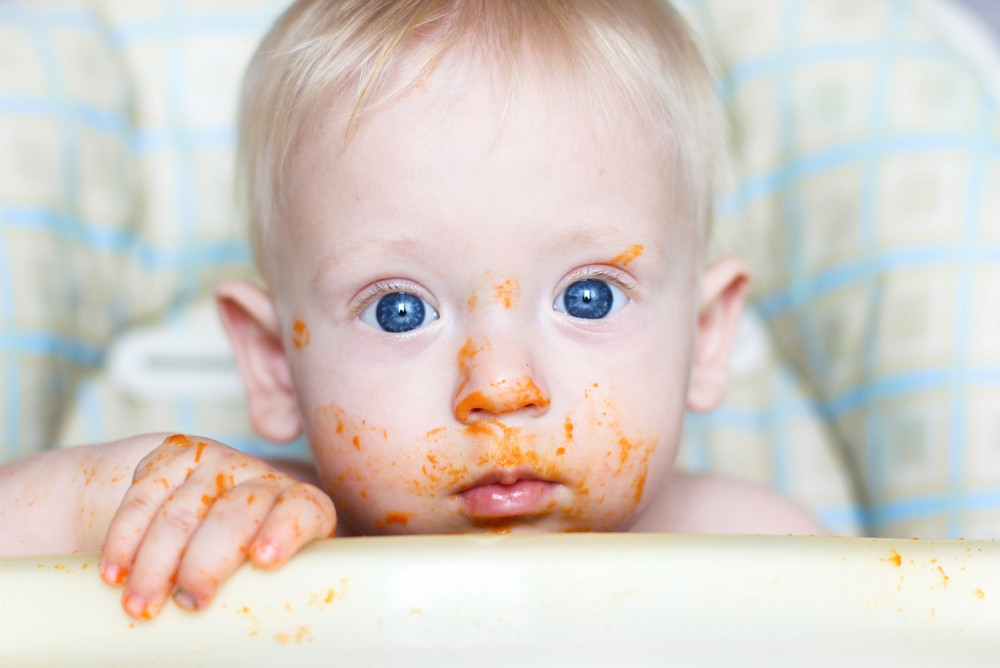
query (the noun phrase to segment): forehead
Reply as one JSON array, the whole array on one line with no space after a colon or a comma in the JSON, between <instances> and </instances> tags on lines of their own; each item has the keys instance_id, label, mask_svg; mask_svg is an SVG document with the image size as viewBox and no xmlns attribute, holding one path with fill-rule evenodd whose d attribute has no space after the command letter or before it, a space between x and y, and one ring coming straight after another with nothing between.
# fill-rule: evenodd
<instances>
[{"instance_id":1,"label":"forehead","mask_svg":"<svg viewBox=\"0 0 1000 668\"><path fill-rule=\"evenodd\" d=\"M623 122L612 128L601 128L574 104L560 100L545 86L523 85L510 97L486 75L456 79L436 77L361 120L346 136L343 124L317 122L309 129L290 159L281 246L295 255L318 249L317 239L329 239L325 253L335 256L380 240L398 249L400 238L415 239L428 230L439 236L432 243L448 249L462 244L481 261L506 248L514 234L523 248L550 249L582 240L629 247L641 234L649 252L674 253L684 239L694 239L692 226L674 220L674 192L667 156L637 123Z\"/></svg>"}]
</instances>

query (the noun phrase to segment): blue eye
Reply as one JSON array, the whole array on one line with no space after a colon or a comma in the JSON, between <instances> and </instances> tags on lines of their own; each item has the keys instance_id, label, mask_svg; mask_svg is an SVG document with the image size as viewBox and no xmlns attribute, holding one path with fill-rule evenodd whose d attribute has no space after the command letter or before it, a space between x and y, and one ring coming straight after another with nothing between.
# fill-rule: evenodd
<instances>
[{"instance_id":1,"label":"blue eye","mask_svg":"<svg viewBox=\"0 0 1000 668\"><path fill-rule=\"evenodd\" d=\"M556 300L554 307L556 311L563 312L575 318L596 320L604 318L624 307L628 299L622 290L613 284L603 280L592 278L586 278L570 284Z\"/></svg>"},{"instance_id":2,"label":"blue eye","mask_svg":"<svg viewBox=\"0 0 1000 668\"><path fill-rule=\"evenodd\" d=\"M360 317L363 322L389 333L404 333L417 329L430 320L436 320L439 316L435 309L424 300L414 294L406 292L394 292L382 296L375 302L366 308Z\"/></svg>"}]
</instances>

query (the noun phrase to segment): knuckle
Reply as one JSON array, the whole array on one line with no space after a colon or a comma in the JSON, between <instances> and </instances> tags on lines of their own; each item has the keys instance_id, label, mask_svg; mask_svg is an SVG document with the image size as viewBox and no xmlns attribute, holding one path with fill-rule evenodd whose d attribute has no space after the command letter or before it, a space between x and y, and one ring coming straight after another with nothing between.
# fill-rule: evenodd
<instances>
[{"instance_id":1,"label":"knuckle","mask_svg":"<svg viewBox=\"0 0 1000 668\"><path fill-rule=\"evenodd\" d=\"M122 504L122 509L130 514L150 518L155 515L158 508L157 501L145 494L138 491L133 487L132 489L133 493L129 494Z\"/></svg>"},{"instance_id":2,"label":"knuckle","mask_svg":"<svg viewBox=\"0 0 1000 668\"><path fill-rule=\"evenodd\" d=\"M222 557L213 564L215 568L209 569L199 560L187 559L182 563L178 573L177 587L194 595L200 600L211 596L218 588L223 573L235 567L227 557Z\"/></svg>"},{"instance_id":3,"label":"knuckle","mask_svg":"<svg viewBox=\"0 0 1000 668\"><path fill-rule=\"evenodd\" d=\"M317 487L313 485L305 483L299 483L304 489L306 500L315 505L324 513L332 517L335 515L335 508L332 499L324 492Z\"/></svg>"},{"instance_id":4,"label":"knuckle","mask_svg":"<svg viewBox=\"0 0 1000 668\"><path fill-rule=\"evenodd\" d=\"M178 504L168 504L162 510L159 515L158 520L162 525L173 533L188 534L199 523L200 519L197 513L186 507Z\"/></svg>"}]
</instances>

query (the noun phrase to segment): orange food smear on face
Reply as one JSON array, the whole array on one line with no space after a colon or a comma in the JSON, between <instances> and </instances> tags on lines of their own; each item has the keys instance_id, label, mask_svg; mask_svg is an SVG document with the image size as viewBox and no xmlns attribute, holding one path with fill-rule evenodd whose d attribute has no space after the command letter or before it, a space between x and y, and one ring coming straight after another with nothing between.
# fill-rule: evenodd
<instances>
[{"instance_id":1,"label":"orange food smear on face","mask_svg":"<svg viewBox=\"0 0 1000 668\"><path fill-rule=\"evenodd\" d=\"M497 412L497 404L483 393L477 390L464 397L455 408L455 415L461 421L467 420L472 411L478 409L493 412Z\"/></svg>"},{"instance_id":2,"label":"orange food smear on face","mask_svg":"<svg viewBox=\"0 0 1000 668\"><path fill-rule=\"evenodd\" d=\"M360 451L361 449L360 441L360 437L359 435L355 435L352 440L352 442L355 448Z\"/></svg>"},{"instance_id":3,"label":"orange food smear on face","mask_svg":"<svg viewBox=\"0 0 1000 668\"><path fill-rule=\"evenodd\" d=\"M514 468L528 466L538 469L539 457L533 449L522 447L522 443L526 440L520 427L511 427L497 421L488 421L471 425L465 430L466 434L473 437L487 435L492 446L489 451L480 458L479 465L491 465L498 468Z\"/></svg>"},{"instance_id":4,"label":"orange food smear on face","mask_svg":"<svg viewBox=\"0 0 1000 668\"><path fill-rule=\"evenodd\" d=\"M559 447L556 451L556 455L559 456L563 456L565 453L565 448L561 447Z\"/></svg>"},{"instance_id":5,"label":"orange food smear on face","mask_svg":"<svg viewBox=\"0 0 1000 668\"><path fill-rule=\"evenodd\" d=\"M637 505L641 500L647 475L647 471L643 470L636 479L634 483L634 493L633 500Z\"/></svg>"},{"instance_id":6,"label":"orange food smear on face","mask_svg":"<svg viewBox=\"0 0 1000 668\"><path fill-rule=\"evenodd\" d=\"M395 524L406 525L411 517L411 513L401 512L389 512L382 521L376 523L377 528L384 528L389 525Z\"/></svg>"},{"instance_id":7,"label":"orange food smear on face","mask_svg":"<svg viewBox=\"0 0 1000 668\"><path fill-rule=\"evenodd\" d=\"M293 332L292 341L296 349L301 349L309 345L311 337L307 324L300 320L296 320L293 325Z\"/></svg>"},{"instance_id":8,"label":"orange food smear on face","mask_svg":"<svg viewBox=\"0 0 1000 668\"><path fill-rule=\"evenodd\" d=\"M641 255L644 249L643 244L635 244L608 261L606 264L622 266L627 266L632 261Z\"/></svg>"},{"instance_id":9,"label":"orange food smear on face","mask_svg":"<svg viewBox=\"0 0 1000 668\"><path fill-rule=\"evenodd\" d=\"M470 313L476 310L478 306L478 296L474 291L467 300L468 309Z\"/></svg>"},{"instance_id":10,"label":"orange food smear on face","mask_svg":"<svg viewBox=\"0 0 1000 668\"><path fill-rule=\"evenodd\" d=\"M520 294L520 287L518 282L514 280L507 280L493 286L495 299L499 303L506 309L509 310L517 304Z\"/></svg>"},{"instance_id":11,"label":"orange food smear on face","mask_svg":"<svg viewBox=\"0 0 1000 668\"><path fill-rule=\"evenodd\" d=\"M621 447L619 454L619 459L620 465L618 470L621 471L621 467L623 467L627 461L630 454L635 448L624 436L619 439L619 444Z\"/></svg>"},{"instance_id":12,"label":"orange food smear on face","mask_svg":"<svg viewBox=\"0 0 1000 668\"><path fill-rule=\"evenodd\" d=\"M550 404L550 400L530 378L521 378L508 386L500 385L497 391L487 395L481 391L477 390L464 397L456 406L454 411L457 418L461 421L465 421L474 410L481 410L495 414L509 413L525 407L533 405L539 408L545 408Z\"/></svg>"},{"instance_id":13,"label":"orange food smear on face","mask_svg":"<svg viewBox=\"0 0 1000 668\"><path fill-rule=\"evenodd\" d=\"M567 416L564 427L565 435L567 441L573 441L573 434L574 426L569 417Z\"/></svg>"},{"instance_id":14,"label":"orange food smear on face","mask_svg":"<svg viewBox=\"0 0 1000 668\"><path fill-rule=\"evenodd\" d=\"M648 474L648 461L650 457L656 449L655 443L647 447L643 455L640 467L640 472L634 483L634 495L633 500L637 506L641 500L644 489L644 485Z\"/></svg>"},{"instance_id":15,"label":"orange food smear on face","mask_svg":"<svg viewBox=\"0 0 1000 668\"><path fill-rule=\"evenodd\" d=\"M470 336L459 350L457 354L457 363L459 371L463 380L463 386L469 380L471 372L471 363L477 354L483 350L483 347L477 347ZM461 393L461 387L458 392Z\"/></svg>"}]
</instances>

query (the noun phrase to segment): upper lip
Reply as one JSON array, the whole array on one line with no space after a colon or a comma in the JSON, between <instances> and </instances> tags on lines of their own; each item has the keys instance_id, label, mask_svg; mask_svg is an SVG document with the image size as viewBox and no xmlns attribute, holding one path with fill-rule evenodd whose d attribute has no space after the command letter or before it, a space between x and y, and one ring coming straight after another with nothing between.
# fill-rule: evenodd
<instances>
[{"instance_id":1,"label":"upper lip","mask_svg":"<svg viewBox=\"0 0 1000 668\"><path fill-rule=\"evenodd\" d=\"M468 490L483 486L495 484L506 485L510 485L522 480L532 480L544 482L556 482L545 477L529 469L517 468L519 469L496 469L488 472L480 476L470 483L462 486L458 491L459 494Z\"/></svg>"}]
</instances>

